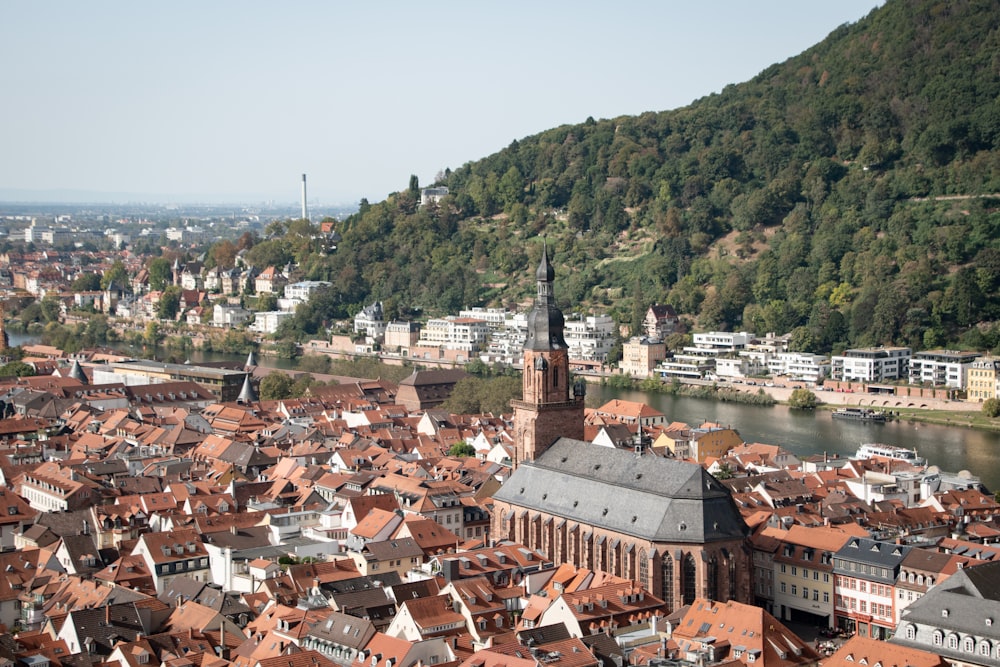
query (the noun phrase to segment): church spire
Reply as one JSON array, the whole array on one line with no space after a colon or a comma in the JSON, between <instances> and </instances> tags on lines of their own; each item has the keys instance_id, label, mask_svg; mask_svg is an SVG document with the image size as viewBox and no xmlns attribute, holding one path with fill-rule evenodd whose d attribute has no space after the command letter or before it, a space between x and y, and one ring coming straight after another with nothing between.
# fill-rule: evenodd
<instances>
[{"instance_id":1,"label":"church spire","mask_svg":"<svg viewBox=\"0 0 1000 667\"><path fill-rule=\"evenodd\" d=\"M553 286L555 271L548 254L547 245L543 238L543 250L541 260L536 270L537 294L535 302L527 318L528 332L523 350L522 399L513 401L515 434L515 467L523 462L536 460L557 438L565 437L583 440L583 392L574 390L570 381L568 347L564 338L565 319L561 311L556 305Z\"/></svg>"},{"instance_id":2,"label":"church spire","mask_svg":"<svg viewBox=\"0 0 1000 667\"><path fill-rule=\"evenodd\" d=\"M554 291L554 269L549 261L546 243L543 236L543 250L542 257L536 272L537 293L535 303L527 319L528 329L525 349L539 350L567 349L567 345L564 338L565 321L562 313L555 304Z\"/></svg>"},{"instance_id":3,"label":"church spire","mask_svg":"<svg viewBox=\"0 0 1000 667\"><path fill-rule=\"evenodd\" d=\"M247 405L259 402L259 399L250 379L250 373L246 373L244 381L241 390L237 398L237 403L247 404Z\"/></svg>"}]
</instances>

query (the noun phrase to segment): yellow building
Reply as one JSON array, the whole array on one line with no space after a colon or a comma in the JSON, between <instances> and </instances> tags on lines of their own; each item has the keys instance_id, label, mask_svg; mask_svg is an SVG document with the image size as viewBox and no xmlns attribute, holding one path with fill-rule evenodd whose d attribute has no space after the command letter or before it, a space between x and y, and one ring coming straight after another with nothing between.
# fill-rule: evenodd
<instances>
[{"instance_id":1,"label":"yellow building","mask_svg":"<svg viewBox=\"0 0 1000 667\"><path fill-rule=\"evenodd\" d=\"M1000 383L1000 359L987 356L976 359L969 368L967 374L967 397L969 401L982 402L987 399L1000 397L998 390Z\"/></svg>"},{"instance_id":2,"label":"yellow building","mask_svg":"<svg viewBox=\"0 0 1000 667\"><path fill-rule=\"evenodd\" d=\"M668 450L674 458L695 460L700 463L704 463L708 458L720 458L724 456L732 449L744 444L742 438L735 429L719 427L707 424L697 428L669 428L661 433L653 443L652 448L656 451Z\"/></svg>"}]
</instances>

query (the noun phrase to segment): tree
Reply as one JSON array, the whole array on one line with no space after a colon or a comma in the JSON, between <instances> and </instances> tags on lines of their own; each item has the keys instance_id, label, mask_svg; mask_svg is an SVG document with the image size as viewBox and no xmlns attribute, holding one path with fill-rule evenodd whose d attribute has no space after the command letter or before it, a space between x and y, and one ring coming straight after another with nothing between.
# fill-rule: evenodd
<instances>
[{"instance_id":1,"label":"tree","mask_svg":"<svg viewBox=\"0 0 1000 667\"><path fill-rule=\"evenodd\" d=\"M150 261L147 267L149 278L149 290L162 291L173 282L173 271L171 261L164 257L159 257Z\"/></svg>"},{"instance_id":2,"label":"tree","mask_svg":"<svg viewBox=\"0 0 1000 667\"><path fill-rule=\"evenodd\" d=\"M281 371L272 371L260 381L260 398L263 400L278 400L290 398L292 393L293 380L285 373Z\"/></svg>"},{"instance_id":3,"label":"tree","mask_svg":"<svg viewBox=\"0 0 1000 667\"><path fill-rule=\"evenodd\" d=\"M476 451L474 446L466 442L457 442L451 446L448 452L448 456L457 457L469 457L475 455Z\"/></svg>"},{"instance_id":4,"label":"tree","mask_svg":"<svg viewBox=\"0 0 1000 667\"><path fill-rule=\"evenodd\" d=\"M818 404L818 399L814 393L804 388L799 388L793 390L789 398L789 406L793 408L802 409L814 409Z\"/></svg>"},{"instance_id":5,"label":"tree","mask_svg":"<svg viewBox=\"0 0 1000 667\"><path fill-rule=\"evenodd\" d=\"M76 277L71 285L71 290L75 293L92 291L96 291L100 290L101 284L101 275L94 273L84 273Z\"/></svg>"},{"instance_id":6,"label":"tree","mask_svg":"<svg viewBox=\"0 0 1000 667\"><path fill-rule=\"evenodd\" d=\"M214 261L215 266L224 269L230 269L234 267L235 263L235 258L238 251L236 245L231 241L227 239L222 239L214 244L211 248L209 253Z\"/></svg>"},{"instance_id":7,"label":"tree","mask_svg":"<svg viewBox=\"0 0 1000 667\"><path fill-rule=\"evenodd\" d=\"M159 344L163 337L163 335L160 331L159 323L155 321L149 321L146 326L143 338L145 343L154 346Z\"/></svg>"},{"instance_id":8,"label":"tree","mask_svg":"<svg viewBox=\"0 0 1000 667\"><path fill-rule=\"evenodd\" d=\"M169 285L163 292L157 305L157 317L164 320L174 320L180 308L181 288L175 285Z\"/></svg>"},{"instance_id":9,"label":"tree","mask_svg":"<svg viewBox=\"0 0 1000 667\"><path fill-rule=\"evenodd\" d=\"M23 362L15 361L16 362L11 362L0 367L0 377L27 377L36 375L33 367Z\"/></svg>"},{"instance_id":10,"label":"tree","mask_svg":"<svg viewBox=\"0 0 1000 667\"><path fill-rule=\"evenodd\" d=\"M121 260L116 260L111 267L102 275L100 286L102 290L106 290L113 283L121 289L128 291L130 287L129 282L129 276L124 264Z\"/></svg>"},{"instance_id":11,"label":"tree","mask_svg":"<svg viewBox=\"0 0 1000 667\"><path fill-rule=\"evenodd\" d=\"M995 418L1000 416L1000 399L994 398L989 398L984 401L982 407L982 413L989 418Z\"/></svg>"}]
</instances>

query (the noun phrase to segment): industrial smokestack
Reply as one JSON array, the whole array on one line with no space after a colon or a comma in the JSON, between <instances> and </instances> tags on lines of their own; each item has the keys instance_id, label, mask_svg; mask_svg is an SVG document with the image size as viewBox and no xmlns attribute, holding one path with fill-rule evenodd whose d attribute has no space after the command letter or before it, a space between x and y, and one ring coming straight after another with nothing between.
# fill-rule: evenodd
<instances>
[{"instance_id":1,"label":"industrial smokestack","mask_svg":"<svg viewBox=\"0 0 1000 667\"><path fill-rule=\"evenodd\" d=\"M302 174L301 202L301 218L308 221L307 198L306 174Z\"/></svg>"}]
</instances>

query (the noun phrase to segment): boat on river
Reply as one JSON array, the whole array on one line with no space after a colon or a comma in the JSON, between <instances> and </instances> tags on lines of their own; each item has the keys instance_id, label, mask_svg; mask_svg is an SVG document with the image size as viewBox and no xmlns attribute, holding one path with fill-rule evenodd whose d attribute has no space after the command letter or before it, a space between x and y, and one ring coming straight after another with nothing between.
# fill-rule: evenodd
<instances>
[{"instance_id":1,"label":"boat on river","mask_svg":"<svg viewBox=\"0 0 1000 667\"><path fill-rule=\"evenodd\" d=\"M918 455L915 449L911 449L890 445L874 443L869 443L860 445L854 458L859 459L881 458L906 462L918 466L924 465L927 461Z\"/></svg>"},{"instance_id":2,"label":"boat on river","mask_svg":"<svg viewBox=\"0 0 1000 667\"><path fill-rule=\"evenodd\" d=\"M885 422L889 419L889 415L885 411L856 407L843 407L835 410L832 414L833 417L843 419L858 421L876 422L881 423Z\"/></svg>"}]
</instances>

